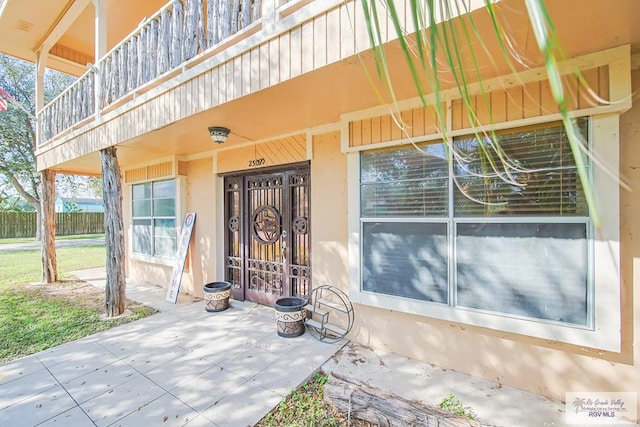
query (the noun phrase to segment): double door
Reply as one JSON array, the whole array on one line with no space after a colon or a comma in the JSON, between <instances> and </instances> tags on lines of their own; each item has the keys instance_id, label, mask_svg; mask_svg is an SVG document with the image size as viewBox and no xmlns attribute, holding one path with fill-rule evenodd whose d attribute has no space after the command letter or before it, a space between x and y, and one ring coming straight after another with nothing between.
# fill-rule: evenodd
<instances>
[{"instance_id":1,"label":"double door","mask_svg":"<svg viewBox=\"0 0 640 427\"><path fill-rule=\"evenodd\" d=\"M282 296L303 296L309 293L311 281L310 251L310 173L308 163L284 170L250 173L225 177L225 279L232 284L233 298L269 305Z\"/></svg>"}]
</instances>

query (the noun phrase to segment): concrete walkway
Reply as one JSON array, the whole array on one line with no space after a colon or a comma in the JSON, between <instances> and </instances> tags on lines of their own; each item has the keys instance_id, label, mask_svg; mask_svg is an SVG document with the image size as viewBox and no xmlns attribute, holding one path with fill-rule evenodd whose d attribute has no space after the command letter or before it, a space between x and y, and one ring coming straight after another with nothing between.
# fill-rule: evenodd
<instances>
[{"instance_id":1,"label":"concrete walkway","mask_svg":"<svg viewBox=\"0 0 640 427\"><path fill-rule=\"evenodd\" d=\"M65 247L76 247L92 245L104 245L105 241L104 237L100 237L96 238L86 238L76 239L60 240L56 239L56 248ZM38 250L42 247L39 241L16 243L4 243L0 239L0 252L10 252L23 251Z\"/></svg>"},{"instance_id":2,"label":"concrete walkway","mask_svg":"<svg viewBox=\"0 0 640 427\"><path fill-rule=\"evenodd\" d=\"M276 333L273 310L268 307L232 301L232 308L221 313L207 313L201 301L182 295L176 305L165 302L165 289L144 283L129 283L127 291L128 297L159 309L159 314L134 322L0 366L0 426L190 426L246 426L255 424L287 395L318 369L354 378L404 397L436 405L452 392L486 424L501 426L564 426L564 404L516 389L423 363L395 354L378 351L353 343L331 345L318 342L308 334L292 339L279 338ZM104 287L104 269L77 271L78 278L98 286Z\"/></svg>"}]
</instances>

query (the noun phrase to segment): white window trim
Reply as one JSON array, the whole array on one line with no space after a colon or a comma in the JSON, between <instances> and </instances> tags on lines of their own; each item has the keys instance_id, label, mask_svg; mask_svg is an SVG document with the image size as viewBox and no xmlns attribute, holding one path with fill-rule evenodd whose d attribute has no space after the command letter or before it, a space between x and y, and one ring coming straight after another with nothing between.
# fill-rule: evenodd
<instances>
[{"instance_id":1,"label":"white window trim","mask_svg":"<svg viewBox=\"0 0 640 427\"><path fill-rule=\"evenodd\" d=\"M176 242L178 242L181 233L183 221L182 220L186 214L187 200L187 188L186 177L182 176L163 178L147 182L162 181L173 179L176 184ZM129 252L132 260L139 261L151 264L170 266L174 266L175 260L175 256L171 257L152 255L134 252L132 243L130 244ZM129 242L133 242L133 216L131 212L131 221L128 234L129 238ZM132 194L133 185L140 184L139 181L130 185L130 194Z\"/></svg>"},{"instance_id":2,"label":"white window trim","mask_svg":"<svg viewBox=\"0 0 640 427\"><path fill-rule=\"evenodd\" d=\"M594 294L592 304L594 315L594 329L566 325L554 324L534 319L517 318L497 313L490 313L388 295L362 291L360 216L360 152L348 152L348 220L349 242L349 289L352 302L360 304L432 318L477 326L522 335L616 352L621 350L620 272L619 205L619 114L611 114L590 117L590 135L593 153L615 176L611 176L599 166L592 167L593 185L601 227L592 234Z\"/></svg>"}]
</instances>

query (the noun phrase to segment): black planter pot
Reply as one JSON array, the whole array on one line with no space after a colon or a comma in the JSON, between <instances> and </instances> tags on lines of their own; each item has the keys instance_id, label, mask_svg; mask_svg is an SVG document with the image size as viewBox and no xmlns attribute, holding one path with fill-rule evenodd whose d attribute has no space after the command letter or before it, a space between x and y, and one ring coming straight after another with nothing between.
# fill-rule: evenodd
<instances>
[{"instance_id":1,"label":"black planter pot","mask_svg":"<svg viewBox=\"0 0 640 427\"><path fill-rule=\"evenodd\" d=\"M277 332L279 336L287 338L297 337L304 334L305 330L304 320L306 316L306 310L303 308L307 302L304 298L298 297L284 297L275 301L274 305L276 320Z\"/></svg>"},{"instance_id":2,"label":"black planter pot","mask_svg":"<svg viewBox=\"0 0 640 427\"><path fill-rule=\"evenodd\" d=\"M220 281L209 283L204 285L203 290L204 290L205 310L209 312L217 312L225 310L229 307L229 299L231 294L230 290L231 286L229 282Z\"/></svg>"}]
</instances>

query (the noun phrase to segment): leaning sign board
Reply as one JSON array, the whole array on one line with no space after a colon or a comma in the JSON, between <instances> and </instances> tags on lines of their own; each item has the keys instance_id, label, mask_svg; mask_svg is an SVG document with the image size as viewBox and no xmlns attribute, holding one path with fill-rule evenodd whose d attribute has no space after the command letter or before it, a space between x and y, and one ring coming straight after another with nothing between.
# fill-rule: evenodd
<instances>
[{"instance_id":1,"label":"leaning sign board","mask_svg":"<svg viewBox=\"0 0 640 427\"><path fill-rule=\"evenodd\" d=\"M177 247L177 252L171 277L168 286L166 298L167 301L175 304L177 300L181 281L186 260L186 255L188 251L190 241L195 221L196 213L186 213L184 220L181 235Z\"/></svg>"}]
</instances>

